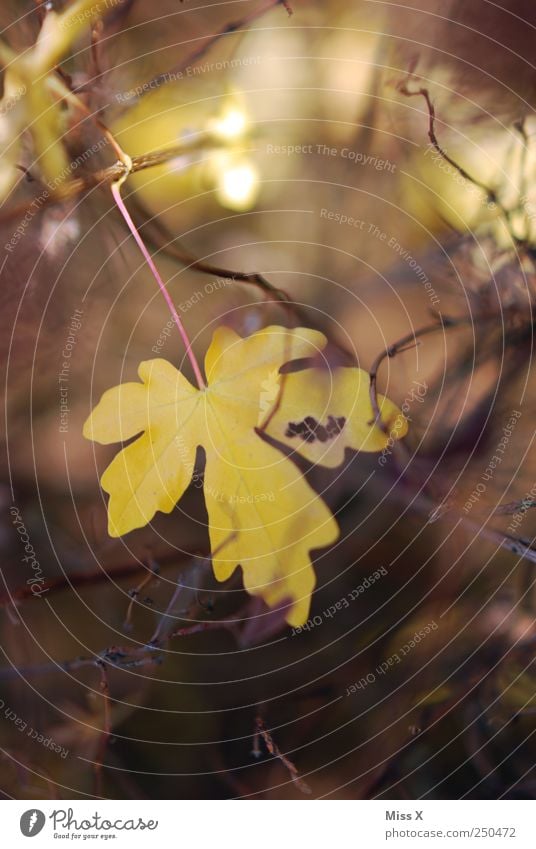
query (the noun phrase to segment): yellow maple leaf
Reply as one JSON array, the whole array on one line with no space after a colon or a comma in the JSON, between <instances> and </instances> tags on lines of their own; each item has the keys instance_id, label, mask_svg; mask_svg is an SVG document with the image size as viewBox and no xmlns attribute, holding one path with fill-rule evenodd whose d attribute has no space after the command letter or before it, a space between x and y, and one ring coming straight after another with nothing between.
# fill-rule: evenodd
<instances>
[{"instance_id":1,"label":"yellow maple leaf","mask_svg":"<svg viewBox=\"0 0 536 849\"><path fill-rule=\"evenodd\" d=\"M270 326L244 339L224 326L216 331L204 361L208 387L199 391L171 363L159 358L139 364L140 382L126 383L107 391L84 425L85 437L106 444L138 438L117 454L102 476L101 485L110 496L108 510L110 535L119 536L149 523L157 511L171 512L192 480L197 446L203 446L206 457L204 489L215 578L224 582L240 564L247 592L262 597L269 607L288 602L287 622L297 627L306 621L316 579L309 552L335 543L339 532L334 517L291 460L256 433L260 411L267 424L267 433L297 449L303 456L330 466L341 462L345 447L376 452L387 445L387 436L378 428L367 424L373 414L366 390L368 376L358 368L336 369L333 373L311 369L283 376L278 373L283 363L316 355L327 343L322 333L304 328L292 329ZM395 436L403 436L407 426L397 407L379 396L384 421L399 423ZM308 417L317 421L316 427L299 426ZM269 394L273 416L264 414Z\"/></svg>"}]
</instances>

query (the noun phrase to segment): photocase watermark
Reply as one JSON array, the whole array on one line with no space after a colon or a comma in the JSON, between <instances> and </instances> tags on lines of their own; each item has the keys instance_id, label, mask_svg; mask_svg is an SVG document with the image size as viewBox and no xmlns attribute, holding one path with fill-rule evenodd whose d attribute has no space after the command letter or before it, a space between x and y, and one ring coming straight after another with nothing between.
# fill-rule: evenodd
<instances>
[{"instance_id":1,"label":"photocase watermark","mask_svg":"<svg viewBox=\"0 0 536 849\"><path fill-rule=\"evenodd\" d=\"M498 465L502 462L503 456L507 447L513 432L514 428L522 414L520 411L513 410L511 416L503 430L503 435L495 448L494 454L489 461L485 470L481 476L481 480L476 486L464 505L463 510L465 514L469 513L475 503L479 501L482 495L486 492L488 483L492 478Z\"/></svg>"},{"instance_id":2,"label":"photocase watermark","mask_svg":"<svg viewBox=\"0 0 536 849\"><path fill-rule=\"evenodd\" d=\"M532 222L536 221L536 203L534 198L529 198L526 194L520 197L519 202L528 220Z\"/></svg>"},{"instance_id":3,"label":"photocase watermark","mask_svg":"<svg viewBox=\"0 0 536 849\"><path fill-rule=\"evenodd\" d=\"M313 155L344 159L363 167L370 167L377 171L387 171L394 173L397 165L388 159L381 158L376 155L366 153L347 147L338 147L315 143L308 144L285 144L281 145L271 144L266 144L266 153L270 155L289 156L304 156Z\"/></svg>"},{"instance_id":4,"label":"photocase watermark","mask_svg":"<svg viewBox=\"0 0 536 849\"><path fill-rule=\"evenodd\" d=\"M192 294L190 298L176 306L177 310L184 314L188 312L191 308L201 302L207 296L233 283L233 279L221 278L217 278L212 281L207 282L202 290L198 290ZM176 327L175 321L171 318L162 329L158 338L150 350L159 355Z\"/></svg>"},{"instance_id":5,"label":"photocase watermark","mask_svg":"<svg viewBox=\"0 0 536 849\"><path fill-rule=\"evenodd\" d=\"M116 94L115 99L122 104L138 98L150 91L154 91L169 83L192 78L208 73L218 73L243 67L261 64L263 56L248 56L246 57L238 57L188 66L183 70L173 72L166 72L151 80L136 86L129 90Z\"/></svg>"},{"instance_id":6,"label":"photocase watermark","mask_svg":"<svg viewBox=\"0 0 536 849\"><path fill-rule=\"evenodd\" d=\"M413 379L411 391L405 398L400 408L406 420L411 421L411 417L409 414L411 404L415 402L419 403L423 403L428 390L428 386L426 382L420 382ZM387 462L388 455L391 455L393 446L400 437L400 433L404 426L404 421L397 417L394 425L389 432L386 446L383 448L378 460L379 466L384 466Z\"/></svg>"},{"instance_id":7,"label":"photocase watermark","mask_svg":"<svg viewBox=\"0 0 536 849\"><path fill-rule=\"evenodd\" d=\"M412 638L408 641L388 658L377 666L375 670L362 677L359 681L352 684L346 689L346 697L355 694L359 690L363 690L368 686L375 683L378 677L385 674L401 662L404 657L406 656L430 634L438 629L438 624L433 620L422 628L415 632Z\"/></svg>"},{"instance_id":8,"label":"photocase watermark","mask_svg":"<svg viewBox=\"0 0 536 849\"><path fill-rule=\"evenodd\" d=\"M101 150L109 143L107 138L103 138L81 153L52 180L46 182L46 187L37 197L33 199L24 217L14 231L9 241L5 243L4 247L7 252L12 253L26 233L26 231L35 216L54 194L63 183L83 164L92 156Z\"/></svg>"},{"instance_id":9,"label":"photocase watermark","mask_svg":"<svg viewBox=\"0 0 536 849\"><path fill-rule=\"evenodd\" d=\"M49 590L44 586L45 579L27 530L18 507L12 506L10 510L13 524L19 536L21 541L24 545L24 549L26 553L22 558L22 562L29 566L33 574L26 582L30 587L32 592L35 596L40 597Z\"/></svg>"},{"instance_id":10,"label":"photocase watermark","mask_svg":"<svg viewBox=\"0 0 536 849\"><path fill-rule=\"evenodd\" d=\"M382 566L377 570L365 579L356 587L340 599L336 603L325 609L322 613L310 618L305 624L299 627L293 628L291 636L295 636L304 632L308 632L321 625L326 618L332 619L341 610L349 608L351 603L357 600L361 594L362 594L382 577L387 575L387 569Z\"/></svg>"},{"instance_id":11,"label":"photocase watermark","mask_svg":"<svg viewBox=\"0 0 536 849\"><path fill-rule=\"evenodd\" d=\"M91 815L82 814L77 820L73 808L63 809L54 809L47 817L41 810L33 808L24 812L20 819L20 830L25 837L32 837L40 833L45 826L48 818L52 827L54 838L86 841L90 839L110 840L115 839L119 836L116 832L126 832L125 836L134 831L155 831L159 826L159 821L140 817L120 818L111 819L104 817L96 811Z\"/></svg>"},{"instance_id":12,"label":"photocase watermark","mask_svg":"<svg viewBox=\"0 0 536 849\"><path fill-rule=\"evenodd\" d=\"M22 834L27 837L33 837L40 833L46 822L45 814L40 809L30 809L22 814L20 820L20 829Z\"/></svg>"},{"instance_id":13,"label":"photocase watermark","mask_svg":"<svg viewBox=\"0 0 536 849\"><path fill-rule=\"evenodd\" d=\"M8 97L3 100L0 104L0 116L7 115L17 103L26 93L27 89L26 85L22 84L15 92Z\"/></svg>"},{"instance_id":14,"label":"photocase watermark","mask_svg":"<svg viewBox=\"0 0 536 849\"><path fill-rule=\"evenodd\" d=\"M485 191L463 176L456 167L447 161L430 142L425 150L424 157L431 155L431 160L435 166L452 178L456 184L466 189L469 193L474 195L486 205L489 211L495 211L497 208L497 204L485 196Z\"/></svg>"},{"instance_id":15,"label":"photocase watermark","mask_svg":"<svg viewBox=\"0 0 536 849\"><path fill-rule=\"evenodd\" d=\"M53 738L40 732L30 725L21 717L17 713L14 709L5 705L7 704L0 698L0 711L2 716L11 723L19 732L35 742L56 753L64 760L69 753L69 750L55 742Z\"/></svg>"},{"instance_id":16,"label":"photocase watermark","mask_svg":"<svg viewBox=\"0 0 536 849\"><path fill-rule=\"evenodd\" d=\"M51 822L55 838L83 839L84 841L88 838L113 839L119 836L114 832L154 831L159 827L159 820L147 819L137 817L108 819L97 812L89 815L84 813L78 819L72 807L67 809L55 809L49 814L48 818ZM27 812L31 817L32 811Z\"/></svg>"},{"instance_id":17,"label":"photocase watermark","mask_svg":"<svg viewBox=\"0 0 536 849\"><path fill-rule=\"evenodd\" d=\"M58 377L58 381L60 400L60 418L59 433L68 433L68 419L70 411L68 402L71 367L71 361L74 350L77 343L77 334L82 326L81 318L83 314L82 310L76 309L71 317L68 335L65 340L61 354L62 358L62 367Z\"/></svg>"},{"instance_id":18,"label":"photocase watermark","mask_svg":"<svg viewBox=\"0 0 536 849\"><path fill-rule=\"evenodd\" d=\"M512 533L516 531L522 523L527 512L534 507L536 496L536 482L523 498L519 506L519 508L512 516L511 522L508 526L507 530Z\"/></svg>"}]
</instances>

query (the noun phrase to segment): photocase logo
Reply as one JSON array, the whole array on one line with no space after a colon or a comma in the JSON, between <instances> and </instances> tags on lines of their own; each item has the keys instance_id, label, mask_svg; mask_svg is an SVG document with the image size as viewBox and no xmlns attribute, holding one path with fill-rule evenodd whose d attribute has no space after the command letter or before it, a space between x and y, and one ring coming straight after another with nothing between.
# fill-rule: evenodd
<instances>
[{"instance_id":1,"label":"photocase logo","mask_svg":"<svg viewBox=\"0 0 536 849\"><path fill-rule=\"evenodd\" d=\"M40 833L44 826L46 820L45 815L41 810L35 809L30 809L22 814L20 821L20 828L23 835L27 837L33 837Z\"/></svg>"}]
</instances>

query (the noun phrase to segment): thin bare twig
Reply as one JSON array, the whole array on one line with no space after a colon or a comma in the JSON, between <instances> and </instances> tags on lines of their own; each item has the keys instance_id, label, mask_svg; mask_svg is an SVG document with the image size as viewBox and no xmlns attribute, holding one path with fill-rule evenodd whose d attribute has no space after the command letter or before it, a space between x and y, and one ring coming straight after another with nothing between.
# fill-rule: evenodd
<instances>
[{"instance_id":1,"label":"thin bare twig","mask_svg":"<svg viewBox=\"0 0 536 849\"><path fill-rule=\"evenodd\" d=\"M519 239L513 231L509 212L501 202L496 191L472 175L454 160L439 143L435 130L436 115L434 106L427 88L421 86L412 91L408 86L408 82L414 78L411 72L408 77L397 85L397 90L406 97L421 96L425 101L429 116L428 135L431 144L441 158L454 168L461 177L484 192L488 202L494 204L500 212L503 218L509 234L514 244L518 245L523 244L523 240Z\"/></svg>"},{"instance_id":2,"label":"thin bare twig","mask_svg":"<svg viewBox=\"0 0 536 849\"><path fill-rule=\"evenodd\" d=\"M449 509L442 509L443 505L435 503L427 496L421 493L418 497L412 498L411 507L422 513L426 512L433 517L433 521L449 521L456 524L461 522L467 529L474 531L508 551L536 565L536 550L532 546L533 541L526 538L517 537L511 534L481 525L453 508L449 504Z\"/></svg>"},{"instance_id":3,"label":"thin bare twig","mask_svg":"<svg viewBox=\"0 0 536 849\"><path fill-rule=\"evenodd\" d=\"M103 727L94 764L95 788L95 795L101 798L103 789L102 782L102 773L104 760L112 729L111 718L110 692L108 675L106 665L104 661L100 660L96 662L100 672L100 687L103 697Z\"/></svg>"},{"instance_id":4,"label":"thin bare twig","mask_svg":"<svg viewBox=\"0 0 536 849\"><path fill-rule=\"evenodd\" d=\"M177 618L176 603L181 595L185 596L184 602L188 602L188 589L190 593L190 602L186 604L181 612L186 612L191 606L192 591L197 602L200 585L194 586L192 578L184 579L184 574L177 580L173 594L158 622L155 630L148 644L152 649L163 646L174 636L182 636L185 632L192 633L187 629L174 630L174 622ZM200 562L196 561L193 566L197 575L201 575L202 571L210 569L212 558L228 545L238 535L233 531L220 543L210 555ZM203 623L197 625L209 625L213 623ZM218 623L218 627L223 627Z\"/></svg>"},{"instance_id":5,"label":"thin bare twig","mask_svg":"<svg viewBox=\"0 0 536 849\"><path fill-rule=\"evenodd\" d=\"M129 591L130 600L124 622L122 627L126 630L130 630L132 626L132 615L134 604L138 601L140 592L146 586L160 573L160 567L156 560L151 558L147 573L142 580L136 587Z\"/></svg>"},{"instance_id":6,"label":"thin bare twig","mask_svg":"<svg viewBox=\"0 0 536 849\"><path fill-rule=\"evenodd\" d=\"M34 0L35 10L37 13L40 25L42 24L46 16L47 12L46 4L46 0Z\"/></svg>"},{"instance_id":7,"label":"thin bare twig","mask_svg":"<svg viewBox=\"0 0 536 849\"><path fill-rule=\"evenodd\" d=\"M222 278L238 283L243 283L255 286L261 290L266 300L279 303L293 312L297 320L307 325L308 320L304 310L283 290L270 283L262 273L256 272L235 271L197 258L174 237L162 221L156 217L148 218L138 201L137 206L143 217L143 221L137 221L138 228L144 230L144 236L161 250L181 263L185 268ZM157 236L164 240L163 245L157 240Z\"/></svg>"},{"instance_id":8,"label":"thin bare twig","mask_svg":"<svg viewBox=\"0 0 536 849\"><path fill-rule=\"evenodd\" d=\"M274 757L279 760L289 773L294 784L303 794L310 795L312 791L305 781L301 778L297 769L293 762L282 753L266 726L262 717L257 716L255 722L255 730L252 751L253 755L258 758L260 754L259 740L262 739L269 753Z\"/></svg>"},{"instance_id":9,"label":"thin bare twig","mask_svg":"<svg viewBox=\"0 0 536 849\"><path fill-rule=\"evenodd\" d=\"M106 581L113 582L139 573L141 566L140 562L129 562L108 571L102 568L96 571L84 573L66 574L46 582L41 586L41 592L48 597L55 592L63 591L72 588L97 585ZM10 592L0 593L0 608L28 600L36 597L30 586L25 585ZM177 565L196 556L199 552L184 552L181 556L175 552L159 557L159 567Z\"/></svg>"},{"instance_id":10,"label":"thin bare twig","mask_svg":"<svg viewBox=\"0 0 536 849\"><path fill-rule=\"evenodd\" d=\"M536 507L536 500L529 498L518 501L510 502L506 504L497 506L492 513L495 515L511 515L516 513L521 510L525 512L529 509Z\"/></svg>"},{"instance_id":11,"label":"thin bare twig","mask_svg":"<svg viewBox=\"0 0 536 849\"><path fill-rule=\"evenodd\" d=\"M249 28L251 24L275 7L281 5L291 17L292 11L290 4L284 0L270 0L255 11L235 22L230 23L212 35L207 37L206 41L192 53L171 69L158 75L139 88L143 89L131 102L137 102L149 92L164 85L175 79L188 68L196 64L215 44L226 36Z\"/></svg>"},{"instance_id":12,"label":"thin bare twig","mask_svg":"<svg viewBox=\"0 0 536 849\"><path fill-rule=\"evenodd\" d=\"M57 85L63 84L63 91L59 92L60 97L72 99L76 106L92 118L119 155L119 161L115 164L82 178L72 180L60 189L56 188L52 189L39 199L39 208L70 199L96 186L111 184L120 179L125 173L125 164L121 150L117 150L117 144L113 136L97 114L93 114L77 96L69 78L57 67L56 72ZM258 18L277 6L282 5L290 16L292 12L290 4L284 0L271 0L268 3L236 22L228 25L213 35L192 54L175 68L154 78L143 89L138 99L153 88L167 83L182 70L198 61L218 41L226 35L246 29ZM132 157L131 173L161 164L185 153L205 147L206 141L202 138L160 151ZM4 214L0 215L0 224L26 215L32 212L32 202L18 205ZM97 62L96 45L100 36L98 31L93 30L92 35L93 58ZM35 0L38 11L42 12L42 0Z\"/></svg>"},{"instance_id":13,"label":"thin bare twig","mask_svg":"<svg viewBox=\"0 0 536 849\"><path fill-rule=\"evenodd\" d=\"M377 392L377 377L378 371L383 361L388 358L392 358L403 351L415 346L419 338L445 328L457 325L457 320L449 319L439 316L436 321L419 329L413 331L396 342L389 346L378 355L373 362L370 371L370 382L369 391L370 399L374 416L368 423L370 425L377 425L386 434L389 427L381 420L381 412L378 401Z\"/></svg>"},{"instance_id":14,"label":"thin bare twig","mask_svg":"<svg viewBox=\"0 0 536 849\"><path fill-rule=\"evenodd\" d=\"M124 176L126 171L125 163L118 161L112 165L72 180L54 189L50 188L39 197L39 208L44 208L51 205L69 200L97 186L107 186L116 182ZM184 141L177 145L145 154L133 156L131 160L132 164L128 173L135 173L167 162L181 155L210 148L215 144L205 134L196 138ZM20 204L0 215L0 224L10 221L31 213L35 204L34 199L32 202Z\"/></svg>"},{"instance_id":15,"label":"thin bare twig","mask_svg":"<svg viewBox=\"0 0 536 849\"><path fill-rule=\"evenodd\" d=\"M104 74L101 61L101 55L102 37L104 29L104 24L102 19L97 19L94 23L91 30L91 56L92 66L91 81L94 82L100 81ZM96 113L99 120L103 109L101 109ZM71 86L71 92L76 93Z\"/></svg>"}]
</instances>

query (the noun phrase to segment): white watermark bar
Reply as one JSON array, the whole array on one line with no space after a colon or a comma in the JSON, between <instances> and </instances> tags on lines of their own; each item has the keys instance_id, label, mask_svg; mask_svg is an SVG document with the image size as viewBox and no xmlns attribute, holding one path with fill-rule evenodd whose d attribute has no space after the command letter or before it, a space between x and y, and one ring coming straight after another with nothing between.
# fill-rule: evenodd
<instances>
[{"instance_id":1,"label":"white watermark bar","mask_svg":"<svg viewBox=\"0 0 536 849\"><path fill-rule=\"evenodd\" d=\"M2 811L3 845L11 847L28 846L29 839L35 838L34 848L56 846L68 841L81 844L156 847L163 849L180 846L214 846L222 849L273 849L274 845L290 846L296 844L312 849L331 847L365 847L369 849L388 846L423 847L487 848L502 846L518 849L531 849L535 846L534 821L534 801L408 801L384 800L364 801L319 799L300 802L244 799L231 801L184 800L126 801L93 799L78 801L4 801Z\"/></svg>"}]
</instances>

